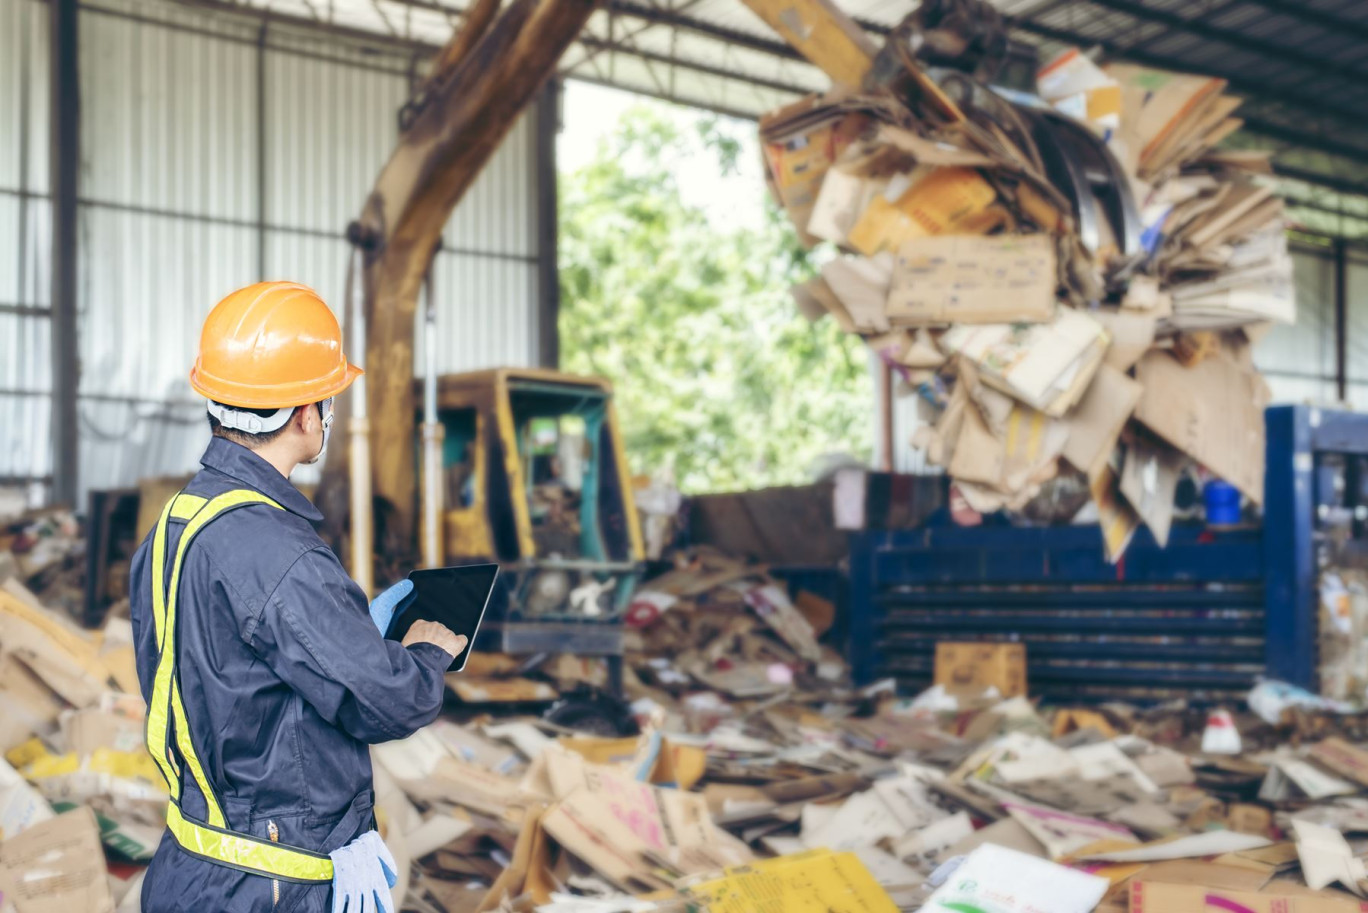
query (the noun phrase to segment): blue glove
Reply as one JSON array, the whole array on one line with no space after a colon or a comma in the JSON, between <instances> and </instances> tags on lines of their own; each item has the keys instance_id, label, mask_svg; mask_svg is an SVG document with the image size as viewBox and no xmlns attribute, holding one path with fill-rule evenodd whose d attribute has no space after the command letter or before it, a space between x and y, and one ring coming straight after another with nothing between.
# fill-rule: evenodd
<instances>
[{"instance_id":1,"label":"blue glove","mask_svg":"<svg viewBox=\"0 0 1368 913\"><path fill-rule=\"evenodd\" d=\"M377 832L371 830L330 854L334 868L332 913L383 913L390 904L391 896L389 891L397 882L396 863Z\"/></svg>"},{"instance_id":2,"label":"blue glove","mask_svg":"<svg viewBox=\"0 0 1368 913\"><path fill-rule=\"evenodd\" d=\"M373 622L383 637L389 627L397 609L412 593L414 586L412 581L405 578L383 591L370 605L369 611Z\"/></svg>"}]
</instances>

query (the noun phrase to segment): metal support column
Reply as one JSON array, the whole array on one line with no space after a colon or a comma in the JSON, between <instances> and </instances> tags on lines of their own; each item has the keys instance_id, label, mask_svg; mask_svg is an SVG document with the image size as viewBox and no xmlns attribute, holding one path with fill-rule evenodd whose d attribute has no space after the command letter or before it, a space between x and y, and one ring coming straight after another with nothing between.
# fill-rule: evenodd
<instances>
[{"instance_id":1,"label":"metal support column","mask_svg":"<svg viewBox=\"0 0 1368 913\"><path fill-rule=\"evenodd\" d=\"M79 466L77 404L79 377L77 323L77 217L80 128L78 38L78 0L50 0L50 176L52 207L51 226L51 355L52 401L53 502L74 505L77 496Z\"/></svg>"},{"instance_id":2,"label":"metal support column","mask_svg":"<svg viewBox=\"0 0 1368 913\"><path fill-rule=\"evenodd\" d=\"M873 611L877 571L875 564L879 547L886 534L875 529L851 533L849 567L849 603L852 608L847 621L849 628L847 656L854 682L862 686L873 683L882 664L878 623L879 619ZM861 611L855 611L853 607L861 607Z\"/></svg>"},{"instance_id":3,"label":"metal support column","mask_svg":"<svg viewBox=\"0 0 1368 913\"><path fill-rule=\"evenodd\" d=\"M258 281L266 281L267 241L267 154L266 141L267 97L266 46L268 24L264 19L259 26L256 47L256 191L256 268Z\"/></svg>"},{"instance_id":4,"label":"metal support column","mask_svg":"<svg viewBox=\"0 0 1368 913\"><path fill-rule=\"evenodd\" d=\"M896 448L894 436L896 428L894 398L896 394L893 370L889 363L879 362L880 392L879 396L880 410L880 470L894 472Z\"/></svg>"},{"instance_id":5,"label":"metal support column","mask_svg":"<svg viewBox=\"0 0 1368 913\"><path fill-rule=\"evenodd\" d=\"M1264 519L1265 608L1266 630L1266 666L1268 677L1315 689L1318 605L1317 572L1314 541L1315 503L1313 480L1315 461L1314 431L1310 406L1289 406L1266 409L1266 461Z\"/></svg>"},{"instance_id":6,"label":"metal support column","mask_svg":"<svg viewBox=\"0 0 1368 913\"><path fill-rule=\"evenodd\" d=\"M538 274L537 319L537 365L547 368L557 368L559 364L559 339L558 320L560 301L558 266L558 190L556 152L556 138L560 129L562 86L558 80L552 79L545 86L534 103L535 120L534 131L534 216L537 227Z\"/></svg>"},{"instance_id":7,"label":"metal support column","mask_svg":"<svg viewBox=\"0 0 1368 913\"><path fill-rule=\"evenodd\" d=\"M1335 371L1337 400L1342 403L1347 402L1347 365L1348 361L1347 350L1348 321L1347 314L1347 243L1342 237L1334 241L1334 258L1333 265L1335 348Z\"/></svg>"}]
</instances>

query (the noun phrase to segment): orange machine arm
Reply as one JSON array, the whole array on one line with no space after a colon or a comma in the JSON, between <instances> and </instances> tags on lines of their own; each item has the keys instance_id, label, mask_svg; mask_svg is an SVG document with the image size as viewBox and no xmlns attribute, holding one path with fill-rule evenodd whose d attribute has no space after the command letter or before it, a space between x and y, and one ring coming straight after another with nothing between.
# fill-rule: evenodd
<instances>
[{"instance_id":1,"label":"orange machine arm","mask_svg":"<svg viewBox=\"0 0 1368 913\"><path fill-rule=\"evenodd\" d=\"M597 6L596 0L514 0L500 14L498 0L474 0L466 15L464 27L438 56L434 72L406 111L400 142L380 174L351 235L364 246L367 340L365 360L375 496L388 504L390 521L383 550L411 551L416 501L414 442L414 323L418 294L449 216ZM329 460L322 495L326 509L340 525L345 459Z\"/></svg>"}]
</instances>

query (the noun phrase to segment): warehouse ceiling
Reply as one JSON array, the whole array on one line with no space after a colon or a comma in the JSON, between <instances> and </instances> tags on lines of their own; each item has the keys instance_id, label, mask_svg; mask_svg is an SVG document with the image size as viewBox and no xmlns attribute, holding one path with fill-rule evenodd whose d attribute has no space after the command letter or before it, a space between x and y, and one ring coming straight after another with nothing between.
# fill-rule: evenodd
<instances>
[{"instance_id":1,"label":"warehouse ceiling","mask_svg":"<svg viewBox=\"0 0 1368 913\"><path fill-rule=\"evenodd\" d=\"M1227 78L1231 91L1247 99L1239 113L1246 125L1232 143L1275 150L1274 163L1294 218L1313 234L1368 240L1368 54L1368 3L1363 0L996 0L1018 39L1038 46L1043 63L1068 46L1078 46L1106 60L1117 59L1165 69ZM824 75L802 60L739 0L608 0L562 63L566 75L736 116L752 117L829 84ZM467 0L192 0L199 5L248 7L285 20L301 20L417 44L440 44L458 23ZM836 0L877 39L916 6L911 0Z\"/></svg>"}]
</instances>

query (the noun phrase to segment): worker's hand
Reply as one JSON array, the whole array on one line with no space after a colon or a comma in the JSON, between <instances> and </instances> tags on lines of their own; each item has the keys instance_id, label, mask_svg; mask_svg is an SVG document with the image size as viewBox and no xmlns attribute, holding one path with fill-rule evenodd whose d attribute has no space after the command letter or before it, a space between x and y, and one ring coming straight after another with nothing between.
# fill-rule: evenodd
<instances>
[{"instance_id":1,"label":"worker's hand","mask_svg":"<svg viewBox=\"0 0 1368 913\"><path fill-rule=\"evenodd\" d=\"M439 647L455 658L465 649L468 641L467 637L454 634L451 630L437 622L422 620L414 622L401 643L406 647L421 643L428 643Z\"/></svg>"}]
</instances>

